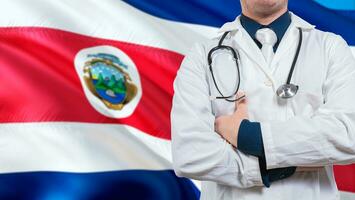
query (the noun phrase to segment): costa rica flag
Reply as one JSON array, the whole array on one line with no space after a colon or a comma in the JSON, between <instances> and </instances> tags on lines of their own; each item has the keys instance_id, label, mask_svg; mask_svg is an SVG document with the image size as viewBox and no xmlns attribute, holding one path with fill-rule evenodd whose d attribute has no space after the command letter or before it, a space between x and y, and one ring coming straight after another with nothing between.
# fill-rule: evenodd
<instances>
[{"instance_id":1,"label":"costa rica flag","mask_svg":"<svg viewBox=\"0 0 355 200\"><path fill-rule=\"evenodd\" d=\"M176 177L172 170L170 142L170 112L173 93L173 80L184 56L193 42L201 42L212 37L223 23L232 20L242 11L238 1L228 0L222 2L217 0L201 1L197 0L181 1L134 0L120 1L113 0L99 1L69 0L55 1L37 0L31 1L14 0L2 2L0 10L0 164L0 199L185 199L199 199L198 183L187 179ZM350 45L355 45L355 7L351 1L338 2L336 6L329 1L298 0L289 2L289 9L322 30L334 32L343 36ZM355 198L355 165L335 167L336 180L344 198Z\"/></svg>"}]
</instances>

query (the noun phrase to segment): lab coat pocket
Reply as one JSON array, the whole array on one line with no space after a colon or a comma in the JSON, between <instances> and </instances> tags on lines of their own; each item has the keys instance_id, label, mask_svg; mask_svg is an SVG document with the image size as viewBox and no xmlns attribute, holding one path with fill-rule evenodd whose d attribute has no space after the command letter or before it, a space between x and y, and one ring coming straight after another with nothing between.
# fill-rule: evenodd
<instances>
[{"instance_id":1,"label":"lab coat pocket","mask_svg":"<svg viewBox=\"0 0 355 200\"><path fill-rule=\"evenodd\" d=\"M323 104L323 97L321 93L317 93L304 90L300 89L294 97L290 99L289 98L287 103L288 107L288 117L291 117L297 115L309 116L313 115L318 108Z\"/></svg>"}]
</instances>

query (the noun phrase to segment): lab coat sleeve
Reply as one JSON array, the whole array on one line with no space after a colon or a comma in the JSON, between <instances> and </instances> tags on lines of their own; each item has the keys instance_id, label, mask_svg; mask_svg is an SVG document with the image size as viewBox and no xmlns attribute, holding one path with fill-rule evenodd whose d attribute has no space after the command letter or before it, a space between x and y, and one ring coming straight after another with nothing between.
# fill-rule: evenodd
<instances>
[{"instance_id":1,"label":"lab coat sleeve","mask_svg":"<svg viewBox=\"0 0 355 200\"><path fill-rule=\"evenodd\" d=\"M327 72L323 87L324 102L311 117L297 115L286 121L269 121L261 123L262 134L264 145L267 167L267 169L292 166L321 166L337 164L339 165L355 163L355 60L346 42L339 36L331 34L332 39L327 49L328 55L326 56L328 60Z\"/></svg>"},{"instance_id":2,"label":"lab coat sleeve","mask_svg":"<svg viewBox=\"0 0 355 200\"><path fill-rule=\"evenodd\" d=\"M171 114L172 146L172 151L173 167L176 174L181 177L186 177L199 180L204 180L213 181L225 185L241 188L246 188L254 186L263 186L257 157L247 155L235 149L218 134L214 130L214 126L215 116L212 114L211 103L209 99L209 88L207 80L207 73L203 66L207 65L204 47L199 44L195 44L183 61L174 81L174 92Z\"/></svg>"}]
</instances>

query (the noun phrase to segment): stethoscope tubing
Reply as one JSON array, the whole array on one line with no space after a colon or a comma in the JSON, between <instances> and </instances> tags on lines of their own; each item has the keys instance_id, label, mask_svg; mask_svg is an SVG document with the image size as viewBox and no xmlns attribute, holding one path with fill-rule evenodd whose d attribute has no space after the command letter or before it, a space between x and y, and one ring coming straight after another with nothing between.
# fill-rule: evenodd
<instances>
[{"instance_id":1,"label":"stethoscope tubing","mask_svg":"<svg viewBox=\"0 0 355 200\"><path fill-rule=\"evenodd\" d=\"M218 92L221 96L213 97L216 99L224 99L229 102L233 102L238 101L246 96L244 95L242 96L234 99L230 99L238 93L240 85L240 73L239 60L239 55L231 46L223 45L223 42L226 37L230 32L231 31L228 31L224 33L219 41L217 46L212 48L208 53L207 59L208 61L209 68L212 78L214 84ZM238 75L238 82L237 87L235 91L232 95L228 96L223 95L217 84L216 79L215 79L212 67L212 61L213 63L212 56L213 52L214 52L221 49L226 49L232 52L233 58L236 63ZM290 85L290 84L292 77L299 55L303 38L302 35L302 29L298 27L299 33L299 40L295 55L290 69L286 83L286 84L281 85L280 87L286 85ZM272 80L270 76L266 73L268 77ZM297 88L298 90L298 85Z\"/></svg>"}]
</instances>

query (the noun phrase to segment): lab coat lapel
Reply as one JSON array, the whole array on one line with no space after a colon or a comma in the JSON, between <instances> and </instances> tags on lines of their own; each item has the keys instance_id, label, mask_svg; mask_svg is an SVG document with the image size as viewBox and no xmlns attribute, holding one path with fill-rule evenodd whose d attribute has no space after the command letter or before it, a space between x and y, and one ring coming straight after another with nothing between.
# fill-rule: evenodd
<instances>
[{"instance_id":1,"label":"lab coat lapel","mask_svg":"<svg viewBox=\"0 0 355 200\"><path fill-rule=\"evenodd\" d=\"M299 33L297 28L291 25L290 26L286 32L279 45L272 60L270 65L272 72L273 73L275 69L275 65L279 62L282 57L285 56L285 53L289 52L291 47L295 45L294 44L299 37ZM293 59L293 56L292 58L289 59ZM294 48L296 48L295 46Z\"/></svg>"},{"instance_id":2,"label":"lab coat lapel","mask_svg":"<svg viewBox=\"0 0 355 200\"><path fill-rule=\"evenodd\" d=\"M236 31L235 38L236 46L240 49L245 52L249 59L254 61L261 70L270 80L274 84L273 76L274 67L280 60L289 50L289 49L293 44L299 36L297 35L299 34L297 28L298 27L302 28L302 30L307 30L314 29L315 26L310 24L297 16L290 11L291 17L291 22L290 26L280 44L277 51L274 56L272 61L269 67L261 51L258 47L253 40L242 26L240 22L240 15L234 21L226 23L220 28L218 32L222 33L228 31Z\"/></svg>"},{"instance_id":3,"label":"lab coat lapel","mask_svg":"<svg viewBox=\"0 0 355 200\"><path fill-rule=\"evenodd\" d=\"M240 49L247 55L248 59L253 60L261 70L263 73L269 77L271 77L271 71L260 49L242 26L240 22L239 16L238 16L235 21L224 24L220 29L219 32L234 31L236 31L235 36L235 42L238 49Z\"/></svg>"},{"instance_id":4,"label":"lab coat lapel","mask_svg":"<svg viewBox=\"0 0 355 200\"><path fill-rule=\"evenodd\" d=\"M254 41L244 29L240 29L238 32L240 33L236 35L236 42L239 48L243 51L244 51L248 58L249 59L253 60L264 73L270 74L270 69L261 51Z\"/></svg>"},{"instance_id":5,"label":"lab coat lapel","mask_svg":"<svg viewBox=\"0 0 355 200\"><path fill-rule=\"evenodd\" d=\"M290 51L290 48L295 48L294 53L296 50L297 44L299 37L299 33L298 28L302 28L300 29L305 30L313 29L315 26L312 25L290 12L291 16L291 23L288 29L282 39L270 65L272 69L273 72L275 68L275 66L286 53ZM292 58L289 59L293 59L293 56Z\"/></svg>"}]
</instances>

